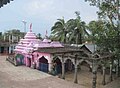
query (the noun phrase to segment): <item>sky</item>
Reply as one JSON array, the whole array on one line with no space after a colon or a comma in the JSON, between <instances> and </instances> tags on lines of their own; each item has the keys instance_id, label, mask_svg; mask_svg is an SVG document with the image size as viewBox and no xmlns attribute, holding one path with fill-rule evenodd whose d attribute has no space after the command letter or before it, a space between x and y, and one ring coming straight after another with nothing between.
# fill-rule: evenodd
<instances>
[{"instance_id":1,"label":"sky","mask_svg":"<svg viewBox=\"0 0 120 88\"><path fill-rule=\"evenodd\" d=\"M24 31L24 23L22 22L23 20L27 22L26 26L26 30L27 32L29 31L29 27L32 22L32 31L36 33L41 33L42 36L44 36L47 29L48 32L48 36L49 34L50 36L51 28L57 20L58 19L60 19L64 17L65 21L70 20L68 19L74 18L76 17L75 12L75 11L79 11L80 13L81 19L87 23L88 23L93 20L97 20L97 16L96 11L99 10L95 7L90 6L89 3L88 3L83 0L13 0L15 1L10 1L12 2L8 4L3 6L4 7L0 8L0 31L2 32L6 32L8 30L15 29L19 29L20 31Z\"/></svg>"}]
</instances>

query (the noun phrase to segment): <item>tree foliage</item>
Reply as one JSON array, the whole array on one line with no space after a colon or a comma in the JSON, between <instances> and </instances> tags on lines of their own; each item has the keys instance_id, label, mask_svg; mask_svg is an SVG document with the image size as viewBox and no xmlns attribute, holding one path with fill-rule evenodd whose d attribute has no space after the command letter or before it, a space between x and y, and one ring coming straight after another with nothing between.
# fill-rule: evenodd
<instances>
[{"instance_id":1,"label":"tree foliage","mask_svg":"<svg viewBox=\"0 0 120 88\"><path fill-rule=\"evenodd\" d=\"M51 31L52 37L53 37L58 40L65 43L67 42L67 36L68 26L63 17L62 19L58 19L57 22L56 21L54 25L51 29Z\"/></svg>"},{"instance_id":2,"label":"tree foliage","mask_svg":"<svg viewBox=\"0 0 120 88\"><path fill-rule=\"evenodd\" d=\"M69 19L69 20L65 22L65 20L63 19L58 19L57 23L56 21L55 23L51 30L52 31L51 34L52 40L54 38L59 41L66 43L82 44L82 43L84 40L84 35L87 34L88 34L86 30L86 23L85 22L81 20L80 14L77 10L75 13L76 14L76 18L74 19Z\"/></svg>"},{"instance_id":3,"label":"tree foliage","mask_svg":"<svg viewBox=\"0 0 120 88\"><path fill-rule=\"evenodd\" d=\"M99 18L101 18L110 22L113 28L113 30L119 31L120 29L120 25L119 27L120 21L120 1L118 0L84 0L90 2L90 5L95 6L99 8L99 9L98 13L97 11Z\"/></svg>"},{"instance_id":4,"label":"tree foliage","mask_svg":"<svg viewBox=\"0 0 120 88\"><path fill-rule=\"evenodd\" d=\"M69 42L72 41L72 43L81 44L83 43L86 33L88 36L88 32L86 30L86 23L85 22L81 20L80 14L77 10L75 13L76 14L76 18L74 19L67 20L69 21L67 22L69 26L69 34L68 32L69 38Z\"/></svg>"},{"instance_id":5,"label":"tree foliage","mask_svg":"<svg viewBox=\"0 0 120 88\"><path fill-rule=\"evenodd\" d=\"M107 51L115 53L115 54L117 57L120 52L120 1L118 0L84 0L91 3L90 4L90 5L95 6L100 9L99 10L98 13L97 11L99 17L102 21L102 24L101 24L97 22L90 22L89 25L89 29L92 29L92 33L99 36L97 38L95 41L100 48L101 49L104 51ZM103 30L102 34L101 32L100 29L101 30ZM101 26L103 28L98 28ZM98 32L96 31L97 29L98 31ZM100 36L99 34L100 32ZM94 37L95 39L95 36Z\"/></svg>"},{"instance_id":6,"label":"tree foliage","mask_svg":"<svg viewBox=\"0 0 120 88\"><path fill-rule=\"evenodd\" d=\"M3 35L4 36L6 41L9 41L9 37L15 36L13 37L18 38L19 41L19 39L24 37L25 33L20 31L21 30L15 29L10 30L6 31Z\"/></svg>"}]
</instances>

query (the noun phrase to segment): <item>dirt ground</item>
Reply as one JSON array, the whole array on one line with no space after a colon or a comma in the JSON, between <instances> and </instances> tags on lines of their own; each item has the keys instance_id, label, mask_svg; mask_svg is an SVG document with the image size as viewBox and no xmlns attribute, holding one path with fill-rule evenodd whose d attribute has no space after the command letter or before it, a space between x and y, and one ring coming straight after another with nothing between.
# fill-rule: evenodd
<instances>
[{"instance_id":1,"label":"dirt ground","mask_svg":"<svg viewBox=\"0 0 120 88\"><path fill-rule=\"evenodd\" d=\"M65 80L61 79L56 76L52 76L48 74L42 72L35 69L32 69L24 66L20 66L16 67L12 65L12 64L5 60L6 56L0 56L0 88L28 88L26 87L31 88L92 88L92 74L87 67L83 66L82 66L80 71L78 73L78 84L73 83L74 73L73 71L72 73L70 72L66 73L65 76L66 77ZM106 79L107 85L104 86L100 83L102 83L102 77L101 73L98 73L97 76L97 88L120 88L120 78L117 78L119 79L112 81L114 82L109 83L109 75L106 75Z\"/></svg>"},{"instance_id":2,"label":"dirt ground","mask_svg":"<svg viewBox=\"0 0 120 88\"><path fill-rule=\"evenodd\" d=\"M84 66L81 66L81 70L78 70L78 76L77 74L78 80L78 84L84 86L88 88L92 88L92 72L90 72L88 67ZM99 72L97 72L97 86L96 84L97 88L120 88L120 78L117 78L117 80L114 73L113 78L114 81L112 82L110 82L109 78L109 74L107 75L106 73L106 85L102 85L102 81L103 77L101 73ZM65 80L73 82L74 76L74 72L70 72L66 73L65 78L66 76Z\"/></svg>"},{"instance_id":3,"label":"dirt ground","mask_svg":"<svg viewBox=\"0 0 120 88\"><path fill-rule=\"evenodd\" d=\"M42 72L35 69L32 69L24 66L20 66L16 67L12 65L12 64L5 60L6 57L4 56L0 56L0 88L86 88L86 87L78 85L79 84L74 84L73 82L69 82L62 79L55 77L57 76L52 76L48 74Z\"/></svg>"}]
</instances>

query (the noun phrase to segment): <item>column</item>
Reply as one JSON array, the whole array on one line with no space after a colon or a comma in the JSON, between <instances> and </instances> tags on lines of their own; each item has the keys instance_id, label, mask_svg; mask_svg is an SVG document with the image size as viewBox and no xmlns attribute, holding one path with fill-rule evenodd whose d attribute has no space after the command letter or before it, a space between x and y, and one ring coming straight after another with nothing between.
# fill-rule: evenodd
<instances>
[{"instance_id":1,"label":"column","mask_svg":"<svg viewBox=\"0 0 120 88\"><path fill-rule=\"evenodd\" d=\"M97 76L97 61L95 60L93 60L93 61L92 65L93 63L92 68L93 77L92 84L92 88L96 88L96 84Z\"/></svg>"},{"instance_id":2,"label":"column","mask_svg":"<svg viewBox=\"0 0 120 88\"><path fill-rule=\"evenodd\" d=\"M48 66L49 73L52 73L53 67L53 61L52 63L53 59L53 55L51 55L48 61L49 67Z\"/></svg>"},{"instance_id":3,"label":"column","mask_svg":"<svg viewBox=\"0 0 120 88\"><path fill-rule=\"evenodd\" d=\"M78 83L77 74L78 67L77 66L77 55L75 55L74 63L75 67L74 79L74 83Z\"/></svg>"},{"instance_id":4,"label":"column","mask_svg":"<svg viewBox=\"0 0 120 88\"><path fill-rule=\"evenodd\" d=\"M31 58L30 62L31 60L31 66L30 66L33 70L34 68L34 64L35 64L33 60L33 57L32 54L30 60Z\"/></svg>"},{"instance_id":5,"label":"column","mask_svg":"<svg viewBox=\"0 0 120 88\"><path fill-rule=\"evenodd\" d=\"M6 41L6 35L4 35L4 41Z\"/></svg>"},{"instance_id":6,"label":"column","mask_svg":"<svg viewBox=\"0 0 120 88\"><path fill-rule=\"evenodd\" d=\"M106 70L105 65L103 65L103 79L102 84L105 85L106 84L105 79L105 68Z\"/></svg>"},{"instance_id":7,"label":"column","mask_svg":"<svg viewBox=\"0 0 120 88\"><path fill-rule=\"evenodd\" d=\"M12 34L12 44L14 41L14 36Z\"/></svg>"},{"instance_id":8,"label":"column","mask_svg":"<svg viewBox=\"0 0 120 88\"><path fill-rule=\"evenodd\" d=\"M109 76L110 82L113 80L112 77L112 63L110 63L110 78Z\"/></svg>"},{"instance_id":9,"label":"column","mask_svg":"<svg viewBox=\"0 0 120 88\"><path fill-rule=\"evenodd\" d=\"M78 69L77 64L75 64L75 68L74 79L74 83L78 83L77 75L77 71Z\"/></svg>"},{"instance_id":10,"label":"column","mask_svg":"<svg viewBox=\"0 0 120 88\"><path fill-rule=\"evenodd\" d=\"M36 69L36 62L35 57L31 52L31 67L34 69Z\"/></svg>"},{"instance_id":11,"label":"column","mask_svg":"<svg viewBox=\"0 0 120 88\"><path fill-rule=\"evenodd\" d=\"M52 62L49 62L49 69L48 69L50 73L52 70Z\"/></svg>"},{"instance_id":12,"label":"column","mask_svg":"<svg viewBox=\"0 0 120 88\"><path fill-rule=\"evenodd\" d=\"M63 56L62 59L62 79L65 79L65 64Z\"/></svg>"},{"instance_id":13,"label":"column","mask_svg":"<svg viewBox=\"0 0 120 88\"><path fill-rule=\"evenodd\" d=\"M11 46L9 46L9 54L11 54Z\"/></svg>"},{"instance_id":14,"label":"column","mask_svg":"<svg viewBox=\"0 0 120 88\"><path fill-rule=\"evenodd\" d=\"M11 35L9 35L9 42L11 42Z\"/></svg>"}]
</instances>

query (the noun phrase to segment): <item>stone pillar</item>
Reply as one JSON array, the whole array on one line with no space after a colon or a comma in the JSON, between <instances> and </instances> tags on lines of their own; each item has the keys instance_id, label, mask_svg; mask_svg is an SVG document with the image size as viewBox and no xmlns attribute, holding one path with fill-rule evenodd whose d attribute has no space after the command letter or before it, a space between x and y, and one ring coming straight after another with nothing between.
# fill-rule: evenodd
<instances>
[{"instance_id":1,"label":"stone pillar","mask_svg":"<svg viewBox=\"0 0 120 88\"><path fill-rule=\"evenodd\" d=\"M14 36L12 34L12 44L14 41Z\"/></svg>"},{"instance_id":2,"label":"stone pillar","mask_svg":"<svg viewBox=\"0 0 120 88\"><path fill-rule=\"evenodd\" d=\"M11 54L11 46L9 46L9 54Z\"/></svg>"},{"instance_id":3,"label":"stone pillar","mask_svg":"<svg viewBox=\"0 0 120 88\"><path fill-rule=\"evenodd\" d=\"M31 56L30 60L31 58L31 68L34 69L35 67L34 68L35 62L33 60L33 56Z\"/></svg>"},{"instance_id":4,"label":"stone pillar","mask_svg":"<svg viewBox=\"0 0 120 88\"><path fill-rule=\"evenodd\" d=\"M36 62L35 57L31 52L31 68L36 69Z\"/></svg>"},{"instance_id":5,"label":"stone pillar","mask_svg":"<svg viewBox=\"0 0 120 88\"><path fill-rule=\"evenodd\" d=\"M77 55L75 55L74 63L75 67L74 79L74 83L78 83L77 74L78 67L77 66Z\"/></svg>"},{"instance_id":6,"label":"stone pillar","mask_svg":"<svg viewBox=\"0 0 120 88\"><path fill-rule=\"evenodd\" d=\"M9 42L11 42L11 35L9 35Z\"/></svg>"},{"instance_id":7,"label":"stone pillar","mask_svg":"<svg viewBox=\"0 0 120 88\"><path fill-rule=\"evenodd\" d=\"M97 61L95 60L93 60L93 61L92 65L93 63L92 68L93 77L92 84L92 88L96 88L96 84L97 76Z\"/></svg>"},{"instance_id":8,"label":"stone pillar","mask_svg":"<svg viewBox=\"0 0 120 88\"><path fill-rule=\"evenodd\" d=\"M106 84L105 77L105 68L106 70L105 65L103 65L103 79L102 84L105 85Z\"/></svg>"},{"instance_id":9,"label":"stone pillar","mask_svg":"<svg viewBox=\"0 0 120 88\"><path fill-rule=\"evenodd\" d=\"M50 73L52 70L52 62L50 62L49 65L49 69L48 69Z\"/></svg>"},{"instance_id":10,"label":"stone pillar","mask_svg":"<svg viewBox=\"0 0 120 88\"><path fill-rule=\"evenodd\" d=\"M6 41L6 35L4 35L4 41Z\"/></svg>"},{"instance_id":11,"label":"stone pillar","mask_svg":"<svg viewBox=\"0 0 120 88\"><path fill-rule=\"evenodd\" d=\"M109 76L110 82L113 81L112 74L112 63L110 63L110 78Z\"/></svg>"},{"instance_id":12,"label":"stone pillar","mask_svg":"<svg viewBox=\"0 0 120 88\"><path fill-rule=\"evenodd\" d=\"M49 60L48 61L48 66L49 64L48 69L49 73L51 73L53 69L53 65L52 61L54 57L52 56L54 55L51 55Z\"/></svg>"},{"instance_id":13,"label":"stone pillar","mask_svg":"<svg viewBox=\"0 0 120 88\"><path fill-rule=\"evenodd\" d=\"M65 79L65 64L63 56L62 59L62 79Z\"/></svg>"}]
</instances>

